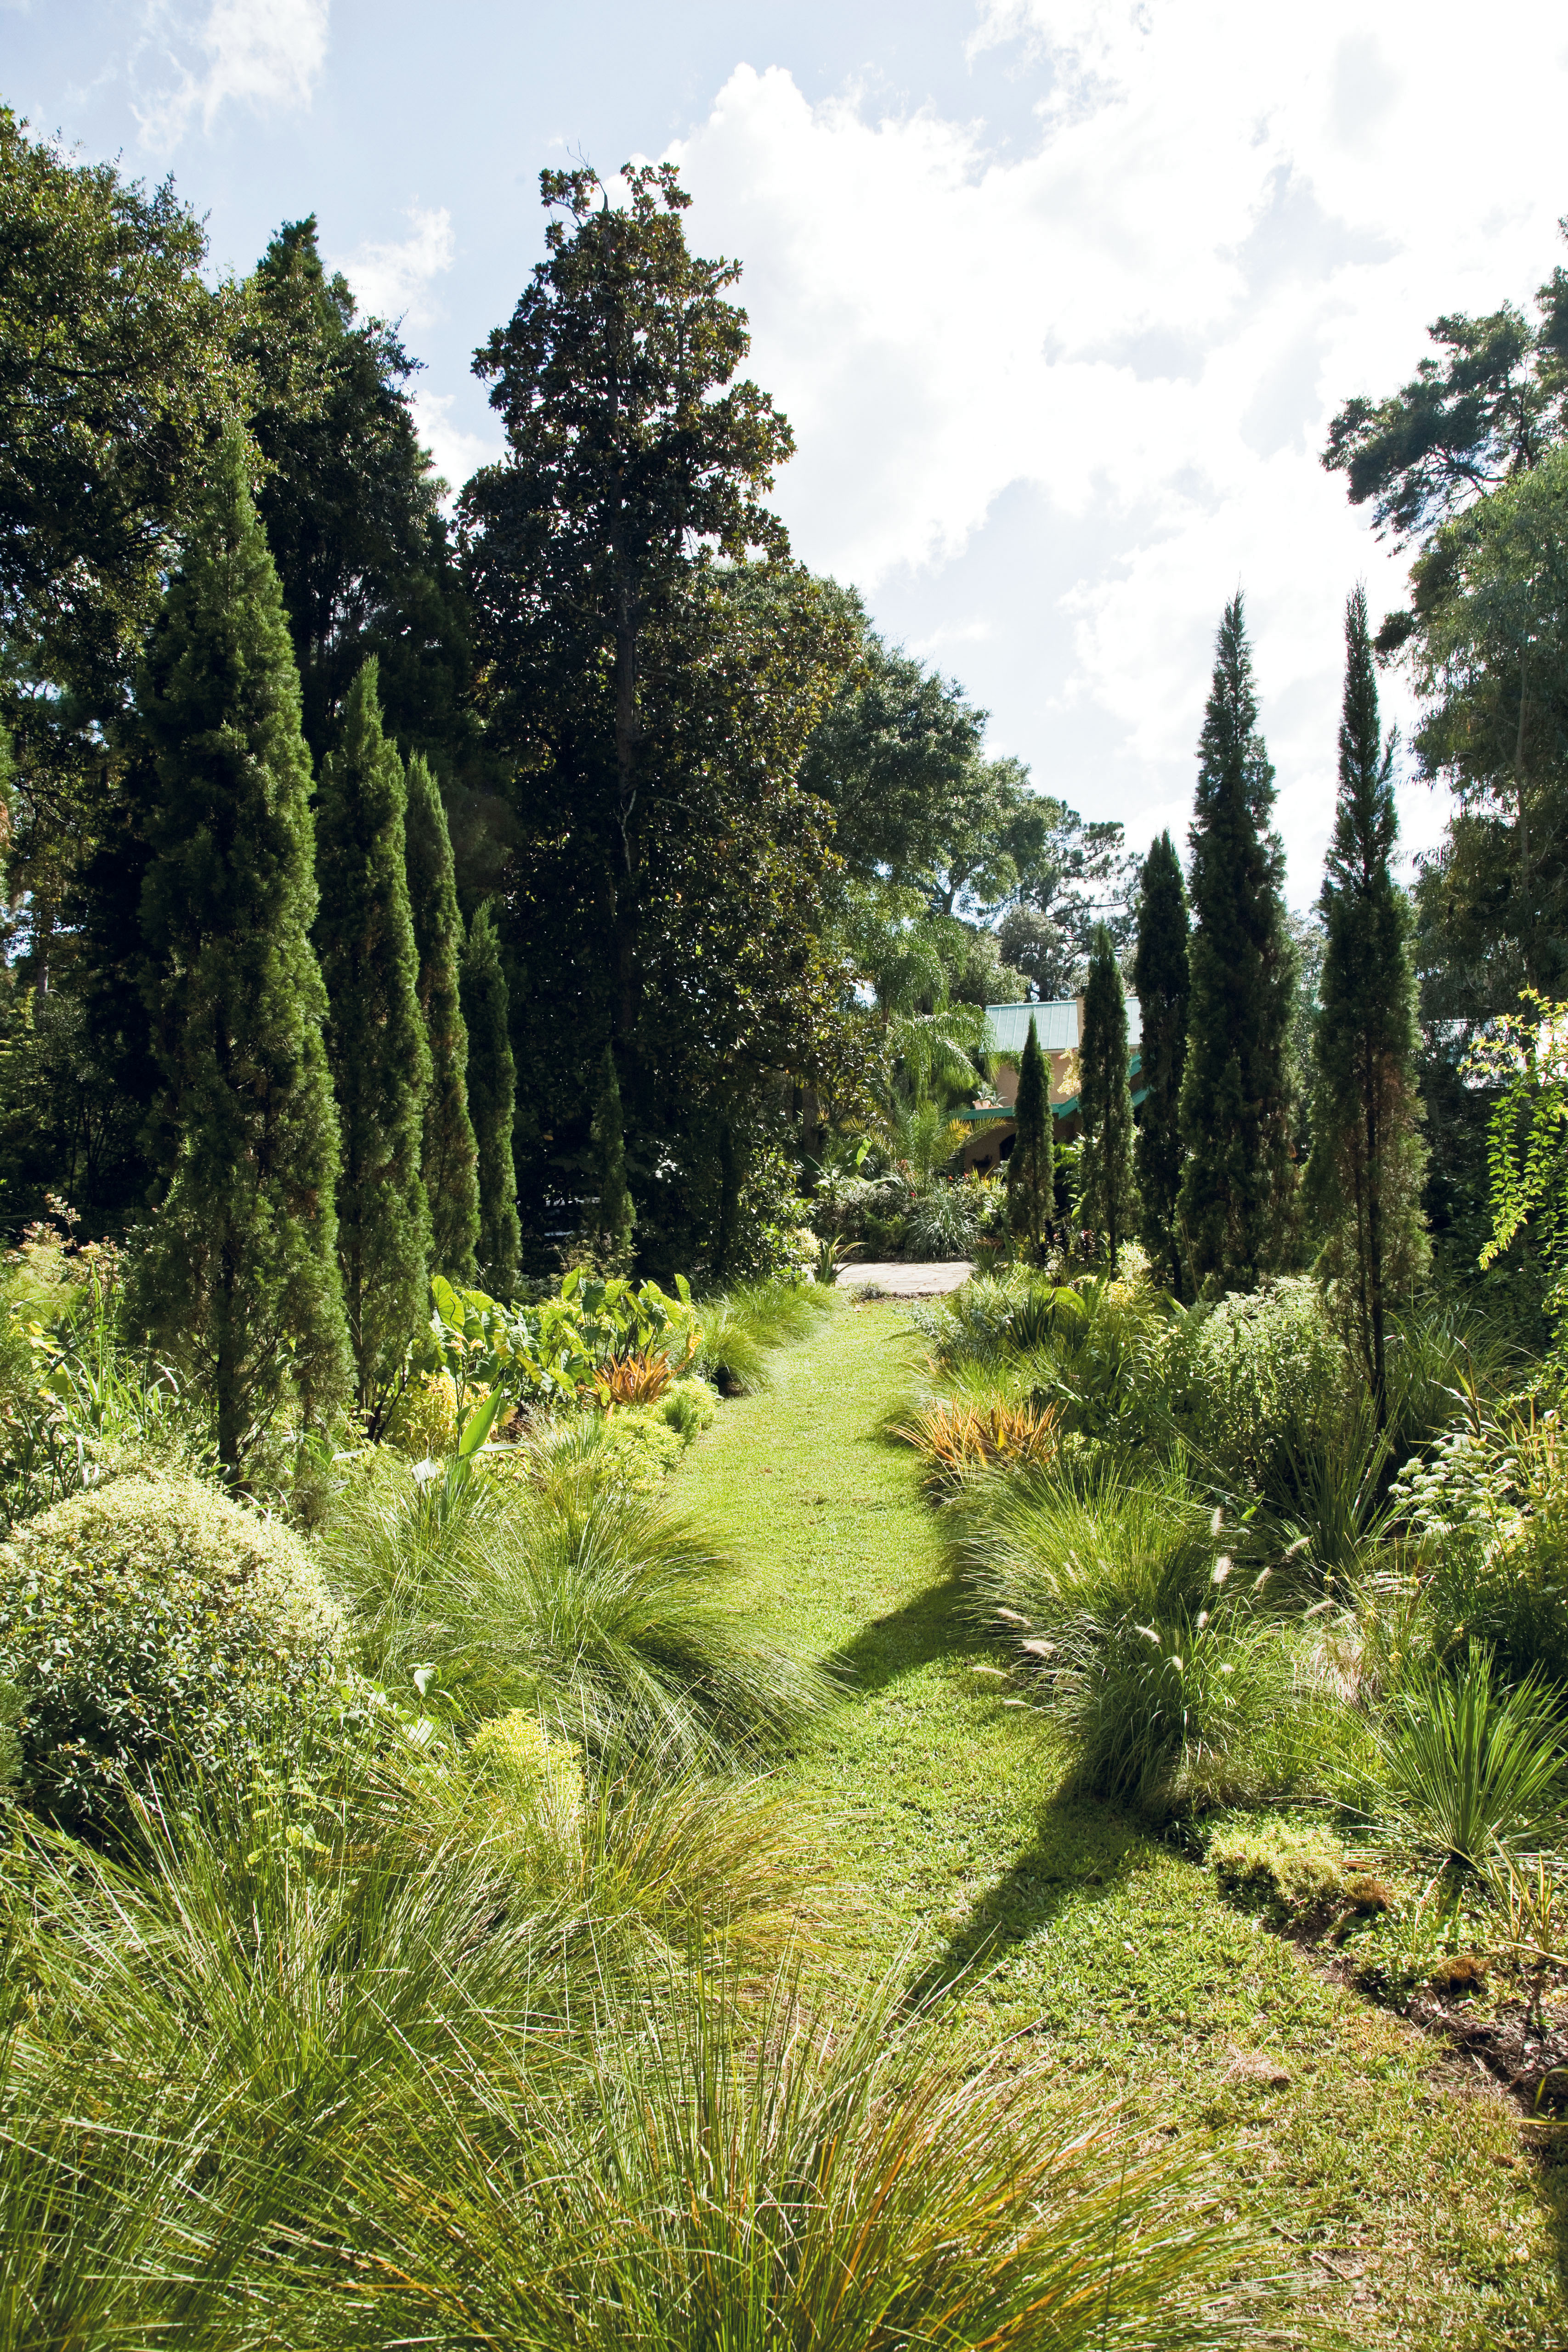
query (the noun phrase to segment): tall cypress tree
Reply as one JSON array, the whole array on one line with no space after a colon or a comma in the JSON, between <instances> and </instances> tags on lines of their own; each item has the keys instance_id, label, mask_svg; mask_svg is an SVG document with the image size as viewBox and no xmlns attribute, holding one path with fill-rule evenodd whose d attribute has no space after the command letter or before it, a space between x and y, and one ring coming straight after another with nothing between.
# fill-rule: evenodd
<instances>
[{"instance_id":1,"label":"tall cypress tree","mask_svg":"<svg viewBox=\"0 0 1568 2352\"><path fill-rule=\"evenodd\" d=\"M300 730L299 682L275 569L253 507L240 445L223 445L150 643L138 689L140 721L157 785L147 816L149 863L142 898L147 999L163 1091L148 1139L157 1174L156 1206L133 1276L133 1303L162 1349L191 1367L215 1401L218 1457L230 1477L241 1477L248 1448L294 1394L312 1412L327 1411L348 1393L348 1353L335 1251L338 1137L322 1033L327 1001L310 932L316 906L310 759Z\"/></svg>"},{"instance_id":2,"label":"tall cypress tree","mask_svg":"<svg viewBox=\"0 0 1568 2352\"><path fill-rule=\"evenodd\" d=\"M480 1222L478 1249L479 1276L491 1293L505 1298L514 1293L520 1274L521 1243L512 1143L515 1106L515 1066L510 1039L508 992L493 919L488 904L479 908L469 930L461 972L461 1004L468 1039L468 1102L477 1144Z\"/></svg>"},{"instance_id":3,"label":"tall cypress tree","mask_svg":"<svg viewBox=\"0 0 1568 2352\"><path fill-rule=\"evenodd\" d=\"M479 1220L477 1148L468 1100L468 1035L460 1004L460 972L465 937L456 891L452 849L439 787L423 756L416 753L407 767L406 847L409 903L418 964L417 994L430 1055L431 1075L424 1107L421 1171L430 1208L432 1266L458 1283L473 1281Z\"/></svg>"},{"instance_id":4,"label":"tall cypress tree","mask_svg":"<svg viewBox=\"0 0 1568 2352\"><path fill-rule=\"evenodd\" d=\"M1152 844L1140 877L1133 979L1141 1016L1141 1075L1144 1093L1143 1112L1135 1144L1135 1163L1142 1205L1142 1234L1177 1297L1183 1295L1183 1265L1175 1215L1183 1166L1178 1107L1186 1055L1189 992L1189 923L1185 886L1179 858L1167 830Z\"/></svg>"},{"instance_id":5,"label":"tall cypress tree","mask_svg":"<svg viewBox=\"0 0 1568 2352\"><path fill-rule=\"evenodd\" d=\"M1019 1065L1018 1086L1014 1108L1016 1129L1014 1146L1008 1163L1010 1222L1014 1234L1028 1247L1032 1259L1037 1263L1055 1208L1053 1116L1050 1109L1048 1070L1039 1042L1033 1014Z\"/></svg>"},{"instance_id":6,"label":"tall cypress tree","mask_svg":"<svg viewBox=\"0 0 1568 2352\"><path fill-rule=\"evenodd\" d=\"M1427 1245L1420 1202L1426 1156L1418 1128L1420 1109L1414 1073L1417 1023L1406 906L1390 868L1398 828L1392 776L1396 736L1383 737L1364 589L1357 587L1347 606L1345 685L1339 742L1339 793L1321 900L1326 943L1313 1048L1312 1150L1308 1173L1309 1196L1327 1233L1318 1266L1364 1369L1380 1423L1386 1416L1385 1322L1388 1300L1426 1269Z\"/></svg>"},{"instance_id":7,"label":"tall cypress tree","mask_svg":"<svg viewBox=\"0 0 1568 2352\"><path fill-rule=\"evenodd\" d=\"M1129 1075L1128 1024L1124 990L1110 931L1102 922L1094 929L1084 1003L1083 1034L1080 1046L1079 1108L1082 1137L1079 1158L1079 1217L1105 1237L1110 1273L1114 1274L1132 1222L1136 1202L1133 1166L1134 1124Z\"/></svg>"},{"instance_id":8,"label":"tall cypress tree","mask_svg":"<svg viewBox=\"0 0 1568 2352\"><path fill-rule=\"evenodd\" d=\"M626 1179L622 1101L613 1047L606 1044L591 1131L598 1165L598 1195L589 1219L590 1229L606 1265L628 1268L637 1217ZM726 1120L721 1133L721 1192L719 1249L721 1265L728 1250L726 1203L738 1192L732 1131Z\"/></svg>"},{"instance_id":9,"label":"tall cypress tree","mask_svg":"<svg viewBox=\"0 0 1568 2352\"><path fill-rule=\"evenodd\" d=\"M1257 726L1257 705L1240 592L1226 607L1218 634L1215 671L1200 742L1196 806L1190 834L1192 904L1196 924L1191 940L1188 1049L1180 1101L1180 1132L1186 1156L1178 1199L1178 1220L1194 1275L1207 1289L1247 1289L1284 1260L1294 1202L1289 1045L1295 959L1284 914L1282 845L1269 824L1275 797L1274 772Z\"/></svg>"},{"instance_id":10,"label":"tall cypress tree","mask_svg":"<svg viewBox=\"0 0 1568 2352\"><path fill-rule=\"evenodd\" d=\"M430 1079L430 1058L416 996L417 967L405 875L405 777L396 748L382 732L374 658L363 665L347 697L340 745L324 764L318 819L319 909L314 935L328 994L327 1045L339 1115L342 1157L337 1195L339 1259L361 1408L374 1436L400 1385L407 1346L426 1315L431 1222L419 1167L423 1113Z\"/></svg>"}]
</instances>

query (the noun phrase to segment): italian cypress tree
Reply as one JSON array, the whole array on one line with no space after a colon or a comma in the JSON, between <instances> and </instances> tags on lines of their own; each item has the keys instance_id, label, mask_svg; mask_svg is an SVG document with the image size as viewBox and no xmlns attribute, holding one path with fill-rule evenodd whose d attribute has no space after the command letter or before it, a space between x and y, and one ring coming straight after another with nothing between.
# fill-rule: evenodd
<instances>
[{"instance_id":1,"label":"italian cypress tree","mask_svg":"<svg viewBox=\"0 0 1568 2352\"><path fill-rule=\"evenodd\" d=\"M1129 1075L1128 1021L1123 986L1109 928L1100 923L1094 929L1084 1003L1083 1034L1080 1047L1079 1106L1082 1137L1079 1158L1079 1217L1105 1237L1110 1271L1113 1275L1135 1213L1136 1198L1133 1170L1134 1124Z\"/></svg>"},{"instance_id":2,"label":"italian cypress tree","mask_svg":"<svg viewBox=\"0 0 1568 2352\"><path fill-rule=\"evenodd\" d=\"M1046 1231L1055 1212L1053 1120L1049 1104L1048 1069L1038 1041L1035 1019L1032 1014L1019 1066L1017 1092L1014 1108L1016 1135L1008 1167L1010 1222L1014 1234L1026 1244L1037 1263L1042 1252Z\"/></svg>"},{"instance_id":3,"label":"italian cypress tree","mask_svg":"<svg viewBox=\"0 0 1568 2352\"><path fill-rule=\"evenodd\" d=\"M521 1244L512 1143L516 1086L514 1059L510 1039L508 991L493 920L488 903L478 910L468 933L460 976L461 1007L467 1028L468 1103L476 1140L480 1218L478 1251L479 1276L491 1293L505 1298L515 1291L520 1273Z\"/></svg>"},{"instance_id":4,"label":"italian cypress tree","mask_svg":"<svg viewBox=\"0 0 1568 2352\"><path fill-rule=\"evenodd\" d=\"M464 934L455 885L453 856L439 786L422 755L416 753L407 767L406 847L409 903L418 966L417 996L430 1055L431 1075L424 1107L421 1171L430 1208L432 1266L457 1283L473 1281L479 1222L477 1148L468 1099L468 1035L459 997Z\"/></svg>"},{"instance_id":5,"label":"italian cypress tree","mask_svg":"<svg viewBox=\"0 0 1568 2352\"><path fill-rule=\"evenodd\" d=\"M1189 837L1191 899L1196 924L1191 940L1188 1044L1180 1102L1180 1134L1185 1155L1176 1213L1194 1276L1209 1289L1247 1289L1282 1260L1289 1240L1295 1193L1290 1130L1289 1031L1295 967L1282 898L1283 849L1270 824L1275 775L1260 734L1240 592L1226 609L1218 634L1215 672L1200 741L1196 806Z\"/></svg>"},{"instance_id":6,"label":"italian cypress tree","mask_svg":"<svg viewBox=\"0 0 1568 2352\"><path fill-rule=\"evenodd\" d=\"M405 787L402 759L382 730L374 658L363 665L347 697L339 747L325 761L318 817L317 856L320 903L314 934L328 996L327 1045L339 1115L342 1156L337 1194L339 1260L360 1406L374 1436L400 1386L407 1347L426 1313L431 1222L419 1167L423 1111L430 1079L430 1058L417 1000L417 962L409 908L405 836Z\"/></svg>"},{"instance_id":7,"label":"italian cypress tree","mask_svg":"<svg viewBox=\"0 0 1568 2352\"><path fill-rule=\"evenodd\" d=\"M1387 1415L1384 1334L1387 1301L1425 1270L1427 1245L1420 1202L1426 1160L1415 1079L1416 1022L1406 905L1390 870L1397 827L1393 780L1395 733L1383 737L1364 589L1357 588L1347 607L1345 685L1339 742L1339 794L1321 900L1326 943L1313 1048L1312 1145L1307 1191L1327 1235L1318 1266L1365 1371L1380 1425Z\"/></svg>"},{"instance_id":8,"label":"italian cypress tree","mask_svg":"<svg viewBox=\"0 0 1568 2352\"><path fill-rule=\"evenodd\" d=\"M1141 1202L1142 1236L1178 1298L1183 1293L1183 1265L1175 1216L1183 1165L1178 1108L1186 1055L1189 988L1189 922L1185 887L1178 856L1167 830L1153 844L1141 871L1132 981L1141 1013L1141 1073L1145 1100L1134 1153Z\"/></svg>"},{"instance_id":9,"label":"italian cypress tree","mask_svg":"<svg viewBox=\"0 0 1568 2352\"><path fill-rule=\"evenodd\" d=\"M613 1049L606 1044L597 1099L591 1129L598 1164L599 1191L590 1226L606 1264L628 1267L637 1216L626 1181L622 1103ZM732 1135L726 1121L721 1137L722 1190L728 1199L739 1190L734 1180L735 1158ZM720 1246L721 1258L727 1254L728 1238L721 1229ZM721 1227L728 1222L721 1205Z\"/></svg>"},{"instance_id":10,"label":"italian cypress tree","mask_svg":"<svg viewBox=\"0 0 1568 2352\"><path fill-rule=\"evenodd\" d=\"M310 932L316 907L310 759L300 730L299 682L275 569L253 507L239 444L221 447L150 642L138 688L139 719L157 785L147 816L149 863L141 904L149 1016L163 1087L148 1138L157 1182L148 1242L136 1261L132 1295L142 1323L175 1361L187 1364L215 1401L218 1457L230 1478L240 1478L248 1449L294 1393L315 1413L347 1396L350 1367L335 1250L338 1136L322 1033L327 1001Z\"/></svg>"}]
</instances>

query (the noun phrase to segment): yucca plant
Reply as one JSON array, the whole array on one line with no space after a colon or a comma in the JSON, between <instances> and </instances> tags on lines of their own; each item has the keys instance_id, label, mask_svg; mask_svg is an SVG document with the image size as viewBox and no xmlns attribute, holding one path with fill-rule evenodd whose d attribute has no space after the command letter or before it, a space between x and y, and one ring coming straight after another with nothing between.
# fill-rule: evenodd
<instances>
[{"instance_id":1,"label":"yucca plant","mask_svg":"<svg viewBox=\"0 0 1568 2352\"><path fill-rule=\"evenodd\" d=\"M1491 1653L1479 1644L1447 1672L1436 1667L1395 1698L1379 1740L1387 1826L1418 1851L1462 1870L1483 1871L1498 1854L1556 1840L1563 1822L1568 1723L1561 1702L1533 1676L1512 1687L1497 1675Z\"/></svg>"}]
</instances>

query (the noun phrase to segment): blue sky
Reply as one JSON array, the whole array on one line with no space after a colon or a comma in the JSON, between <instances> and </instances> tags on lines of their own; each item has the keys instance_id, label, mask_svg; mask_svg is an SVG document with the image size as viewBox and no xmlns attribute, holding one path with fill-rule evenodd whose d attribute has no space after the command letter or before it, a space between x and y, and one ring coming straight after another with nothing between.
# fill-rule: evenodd
<instances>
[{"instance_id":1,"label":"blue sky","mask_svg":"<svg viewBox=\"0 0 1568 2352\"><path fill-rule=\"evenodd\" d=\"M279 220L316 211L325 250L424 359L420 415L443 468L455 479L496 446L470 351L509 311L541 245L538 167L579 153L607 172L629 157L676 155L694 195L693 244L742 259L756 375L792 416L800 447L777 495L802 558L859 584L880 626L958 677L992 713L991 741L1089 814L1122 816L1140 847L1161 824L1184 831L1215 622L1236 584L1247 589L1294 899L1312 898L1331 802L1343 596L1363 573L1376 611L1399 598L1402 572L1316 462L1328 418L1350 392L1388 389L1411 371L1439 311L1526 299L1564 253L1555 222L1568 208L1568 21L1549 6L1493 0L1483 45L1452 0L1321 0L1311 12L1237 0L794 0L794 5L510 5L492 0L0 0L0 90L41 130L154 179L167 171L207 221L216 266L247 268ZM1424 786L1402 793L1407 843L1434 840L1442 811Z\"/></svg>"}]
</instances>

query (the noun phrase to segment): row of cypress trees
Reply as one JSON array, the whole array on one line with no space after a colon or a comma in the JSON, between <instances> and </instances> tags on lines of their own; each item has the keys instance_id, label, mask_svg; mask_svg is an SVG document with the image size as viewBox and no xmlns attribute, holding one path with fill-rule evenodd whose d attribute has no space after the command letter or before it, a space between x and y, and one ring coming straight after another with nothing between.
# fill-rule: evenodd
<instances>
[{"instance_id":1,"label":"row of cypress trees","mask_svg":"<svg viewBox=\"0 0 1568 2352\"><path fill-rule=\"evenodd\" d=\"M1103 1236L1113 1270L1124 1238L1139 1225L1174 1293L1249 1288L1295 1258L1303 1208L1323 1237L1318 1261L1381 1413L1386 1409L1385 1325L1391 1301L1408 1292L1427 1262L1420 1199L1425 1166L1415 1067L1417 1034L1407 905L1392 872L1397 829L1393 782L1394 736L1383 733L1364 590L1349 601L1337 804L1320 900L1326 950L1309 1075L1292 1069L1290 1040L1297 966L1283 903L1283 848L1271 824L1275 775L1261 738L1240 593L1226 608L1201 740L1188 885L1168 831L1153 844L1141 873L1133 979L1141 1007L1144 1118L1134 1137L1124 993L1110 932L1096 930L1086 986L1080 1061L1079 1215ZM1015 1184L1021 1229L1037 1234L1052 1208L1045 1064L1032 1029L1020 1076ZM1303 1184L1295 1157L1293 1103L1310 1074L1312 1143Z\"/></svg>"},{"instance_id":2,"label":"row of cypress trees","mask_svg":"<svg viewBox=\"0 0 1568 2352\"><path fill-rule=\"evenodd\" d=\"M442 799L423 759L405 762L383 729L374 660L354 679L313 810L299 680L277 573L254 507L239 444L226 444L150 642L136 701L151 775L144 818L151 859L141 910L146 997L161 1087L151 1134L157 1178L153 1218L135 1267L136 1301L144 1328L213 1394L220 1458L231 1475L292 1395L311 1419L352 1398L374 1434L395 1395L408 1341L423 1318L431 1269L508 1289L518 1275L519 1234L511 1154L514 1087L504 983L492 925L482 908L465 940Z\"/></svg>"}]
</instances>

